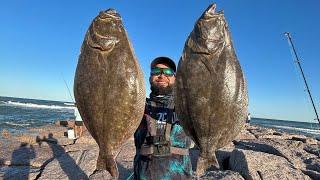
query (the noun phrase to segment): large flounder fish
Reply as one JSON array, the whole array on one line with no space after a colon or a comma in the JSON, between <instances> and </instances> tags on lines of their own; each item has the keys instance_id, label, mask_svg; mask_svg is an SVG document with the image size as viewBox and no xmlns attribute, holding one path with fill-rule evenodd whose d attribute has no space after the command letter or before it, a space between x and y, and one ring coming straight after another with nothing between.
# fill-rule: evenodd
<instances>
[{"instance_id":1,"label":"large flounder fish","mask_svg":"<svg viewBox=\"0 0 320 180\"><path fill-rule=\"evenodd\" d=\"M86 34L82 45L75 76L74 85L74 92L76 103L85 125L98 144L100 149L99 156L97 163L97 169L107 169L113 177L118 178L119 173L116 165L115 158L122 144L132 136L139 125L144 112L145 100L145 86L143 74L134 54L133 49L123 25L120 15L114 9L110 9L100 13L92 22Z\"/></svg>"},{"instance_id":2,"label":"large flounder fish","mask_svg":"<svg viewBox=\"0 0 320 180\"><path fill-rule=\"evenodd\" d=\"M176 110L179 118L183 120L182 125L185 131L194 141L200 149L200 156L198 160L196 173L201 176L210 166L218 167L218 165L215 154L216 149L224 146L235 138L244 125L247 116L248 102L247 88L244 76L234 50L229 30L223 12L215 13L216 5L213 4L203 13L196 23L193 30L186 41L183 53L178 66L175 98Z\"/></svg>"}]
</instances>

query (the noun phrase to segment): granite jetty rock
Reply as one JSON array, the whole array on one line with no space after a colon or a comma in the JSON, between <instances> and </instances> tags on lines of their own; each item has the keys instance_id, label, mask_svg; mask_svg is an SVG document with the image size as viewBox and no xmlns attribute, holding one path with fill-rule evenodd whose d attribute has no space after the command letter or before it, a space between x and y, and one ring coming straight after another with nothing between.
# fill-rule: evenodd
<instances>
[{"instance_id":1,"label":"granite jetty rock","mask_svg":"<svg viewBox=\"0 0 320 180\"><path fill-rule=\"evenodd\" d=\"M54 125L49 125L37 128L30 129L22 134L16 134L0 133L0 179L113 179L111 175L105 170L96 171L96 163L99 153L99 148L96 142L86 130L84 135L76 140L68 139L66 135L67 130L72 126L71 122L58 122ZM220 166L219 170L208 171L197 179L247 179L251 180L270 179L320 179L320 157L319 150L320 142L315 139L301 135L284 133L256 126L247 125L236 138L226 146L216 151L216 156ZM119 170L119 179L126 179L133 173L133 159L135 154L135 150L133 138L130 138L121 148L120 152L116 159ZM199 152L199 148L192 148L190 152L193 168L195 170Z\"/></svg>"}]
</instances>

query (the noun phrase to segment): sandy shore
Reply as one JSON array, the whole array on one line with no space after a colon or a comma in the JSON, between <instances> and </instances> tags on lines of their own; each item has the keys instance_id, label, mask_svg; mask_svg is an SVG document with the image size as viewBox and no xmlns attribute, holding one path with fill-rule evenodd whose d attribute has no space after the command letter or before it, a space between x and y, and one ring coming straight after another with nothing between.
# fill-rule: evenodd
<instances>
[{"instance_id":1,"label":"sandy shore","mask_svg":"<svg viewBox=\"0 0 320 180\"><path fill-rule=\"evenodd\" d=\"M72 122L65 124L58 122L54 125L50 125L37 128L29 129L26 133L13 135L5 131L1 132L0 151L0 179L111 179L110 175L104 171L95 171L96 167L96 162L99 150L97 144L86 130L84 135L76 140L68 139L65 135ZM220 166L220 170L209 171L203 176L197 179L307 179L320 179L320 159L319 151L320 143L315 139L300 135L283 133L270 129L263 128L256 126L246 125L240 135L232 142L226 146L216 151L216 153ZM135 154L135 149L132 137L123 146L117 160L120 175L120 179L126 179L133 173L133 158ZM199 152L198 148L194 148L190 150L193 168L195 168Z\"/></svg>"}]
</instances>

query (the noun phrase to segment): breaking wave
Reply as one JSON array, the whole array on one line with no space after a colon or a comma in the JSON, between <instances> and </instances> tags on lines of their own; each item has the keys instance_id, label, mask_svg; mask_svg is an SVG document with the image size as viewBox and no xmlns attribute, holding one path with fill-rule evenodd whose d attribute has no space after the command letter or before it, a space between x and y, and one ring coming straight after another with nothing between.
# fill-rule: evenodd
<instances>
[{"instance_id":1,"label":"breaking wave","mask_svg":"<svg viewBox=\"0 0 320 180\"><path fill-rule=\"evenodd\" d=\"M51 105L36 104L32 103L24 103L18 102L8 101L3 103L7 104L5 105L14 106L25 107L30 108L47 109L74 109L74 107L67 106Z\"/></svg>"},{"instance_id":2,"label":"breaking wave","mask_svg":"<svg viewBox=\"0 0 320 180\"><path fill-rule=\"evenodd\" d=\"M70 106L74 106L76 104L72 103L64 103L64 105Z\"/></svg>"},{"instance_id":3,"label":"breaking wave","mask_svg":"<svg viewBox=\"0 0 320 180\"><path fill-rule=\"evenodd\" d=\"M8 122L4 122L3 124L14 126L21 126L19 127L29 126L32 124L30 123L24 123L18 122L20 123Z\"/></svg>"},{"instance_id":4,"label":"breaking wave","mask_svg":"<svg viewBox=\"0 0 320 180\"><path fill-rule=\"evenodd\" d=\"M312 129L300 128L296 127L282 126L271 126L273 127L283 129L285 129L297 131L301 131L314 134L319 135L320 135L320 130Z\"/></svg>"}]
</instances>

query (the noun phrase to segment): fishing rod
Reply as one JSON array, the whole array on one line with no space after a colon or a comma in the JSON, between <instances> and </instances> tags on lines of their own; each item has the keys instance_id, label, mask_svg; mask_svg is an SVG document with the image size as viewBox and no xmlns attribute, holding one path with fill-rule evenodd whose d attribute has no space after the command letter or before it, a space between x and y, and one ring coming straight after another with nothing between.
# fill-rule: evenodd
<instances>
[{"instance_id":1,"label":"fishing rod","mask_svg":"<svg viewBox=\"0 0 320 180\"><path fill-rule=\"evenodd\" d=\"M317 121L318 119L319 125L320 123L319 117L313 100L313 99L308 85L303 71L301 66L300 61L296 52L295 48L293 44L292 39L289 32L286 32L284 33L287 38L288 38L288 42L292 49L292 50L294 53L296 60L297 63L303 78L307 91L313 107L316 117Z\"/></svg>"}]
</instances>

